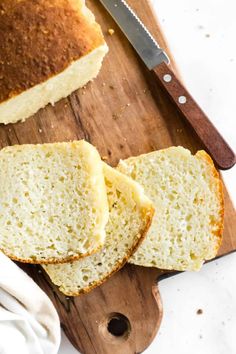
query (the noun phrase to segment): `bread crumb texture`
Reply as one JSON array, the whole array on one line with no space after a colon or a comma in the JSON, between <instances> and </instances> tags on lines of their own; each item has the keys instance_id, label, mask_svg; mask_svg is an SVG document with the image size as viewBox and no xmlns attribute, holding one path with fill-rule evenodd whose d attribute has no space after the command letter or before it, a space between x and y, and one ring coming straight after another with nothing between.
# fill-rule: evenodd
<instances>
[{"instance_id":1,"label":"bread crumb texture","mask_svg":"<svg viewBox=\"0 0 236 354\"><path fill-rule=\"evenodd\" d=\"M173 147L158 151L121 161L118 166L118 170L128 175L143 186L146 194L153 202L156 210L151 227L145 240L129 261L138 265L183 271L187 270L194 271L200 269L204 261L215 257L222 241L224 207L222 185L218 174L209 155L203 151L199 151L194 157L188 150L181 147Z\"/></svg>"},{"instance_id":2,"label":"bread crumb texture","mask_svg":"<svg viewBox=\"0 0 236 354\"><path fill-rule=\"evenodd\" d=\"M105 228L108 218L108 206L101 159L96 149L84 141L37 145L23 145L4 148L0 152L0 248L5 254L14 259L30 263L52 263L63 262L79 258L96 251L102 246L105 236Z\"/></svg>"},{"instance_id":3,"label":"bread crumb texture","mask_svg":"<svg viewBox=\"0 0 236 354\"><path fill-rule=\"evenodd\" d=\"M115 30L111 28L108 29L108 34L112 36L115 32Z\"/></svg>"},{"instance_id":4,"label":"bread crumb texture","mask_svg":"<svg viewBox=\"0 0 236 354\"><path fill-rule=\"evenodd\" d=\"M142 188L129 178L108 166L104 162L104 172L108 198L109 208L109 220L106 229L106 240L103 249L99 252L83 259L79 261L58 265L45 265L43 266L54 284L58 285L60 290L65 294L69 296L75 296L89 291L103 282L115 272L121 268L136 248L145 235L151 221L153 213L153 207L151 202L145 196Z\"/></svg>"},{"instance_id":5,"label":"bread crumb texture","mask_svg":"<svg viewBox=\"0 0 236 354\"><path fill-rule=\"evenodd\" d=\"M105 44L100 26L95 22L95 18L85 5L85 0L0 0L0 102L5 101L47 80L51 77L63 71L71 64L100 46Z\"/></svg>"}]
</instances>

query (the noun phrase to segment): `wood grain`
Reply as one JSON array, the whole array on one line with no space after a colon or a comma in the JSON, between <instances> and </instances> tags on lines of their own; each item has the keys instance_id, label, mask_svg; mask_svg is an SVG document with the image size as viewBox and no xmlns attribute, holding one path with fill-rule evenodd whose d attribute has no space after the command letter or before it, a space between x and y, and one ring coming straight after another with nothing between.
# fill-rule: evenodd
<instances>
[{"instance_id":1,"label":"wood grain","mask_svg":"<svg viewBox=\"0 0 236 354\"><path fill-rule=\"evenodd\" d=\"M181 145L195 152L203 146L191 128L178 111L141 62L119 29L97 0L86 1L101 24L110 49L99 77L85 88L74 93L68 98L61 101L53 107L49 106L24 123L0 127L0 138L1 146L15 144L65 141L84 138L94 144L103 156L107 156L110 164L115 165L119 159L175 145ZM128 354L141 353L150 344L159 327L162 314L162 307L155 279L166 273L161 270L131 266L129 264L107 282L87 295L76 298L69 299L62 295L50 282L46 275L36 266L28 266L27 271L50 296L60 315L62 327L73 344L85 354L123 353ZM224 239L219 255L224 255L236 249L235 225L236 227L235 213L227 192L225 190L225 226ZM166 43L147 0L129 0L131 5L163 47L166 48ZM125 315L131 324L128 333L119 337L111 336L107 330L107 323L112 315L118 313ZM116 31L113 37L106 33L110 27Z\"/></svg>"}]
</instances>

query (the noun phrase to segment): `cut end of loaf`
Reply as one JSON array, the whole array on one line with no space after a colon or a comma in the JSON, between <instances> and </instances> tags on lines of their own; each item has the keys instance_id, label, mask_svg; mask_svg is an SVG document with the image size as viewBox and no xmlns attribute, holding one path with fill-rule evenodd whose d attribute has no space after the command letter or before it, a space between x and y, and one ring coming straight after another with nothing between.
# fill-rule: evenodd
<instances>
[{"instance_id":1,"label":"cut end of loaf","mask_svg":"<svg viewBox=\"0 0 236 354\"><path fill-rule=\"evenodd\" d=\"M130 262L139 265L164 269L185 271L184 270L196 271L200 269L204 261L215 257L222 241L224 205L221 181L212 161L207 152L201 151L194 156L188 150L181 147L171 147L171 148L158 151L121 161L118 166L119 171L127 174L142 185L148 197L153 201L156 210L152 225L144 242L130 260Z\"/></svg>"},{"instance_id":2,"label":"cut end of loaf","mask_svg":"<svg viewBox=\"0 0 236 354\"><path fill-rule=\"evenodd\" d=\"M0 6L0 28L1 38L0 59L1 63L0 70L0 123L6 124L24 120L32 115L49 103L53 104L84 85L96 77L101 67L103 59L108 50L101 29L90 10L85 6L85 2L80 0L39 0L35 1L31 0L20 1L16 0L11 1L3 0Z\"/></svg>"}]
</instances>

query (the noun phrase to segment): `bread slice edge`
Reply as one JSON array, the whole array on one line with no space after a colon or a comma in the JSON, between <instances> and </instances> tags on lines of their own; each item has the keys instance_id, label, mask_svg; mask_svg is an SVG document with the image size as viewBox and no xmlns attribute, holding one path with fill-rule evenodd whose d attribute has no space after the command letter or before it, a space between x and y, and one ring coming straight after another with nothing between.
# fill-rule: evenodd
<instances>
[{"instance_id":1,"label":"bread slice edge","mask_svg":"<svg viewBox=\"0 0 236 354\"><path fill-rule=\"evenodd\" d=\"M60 286L58 287L61 292L67 296L78 296L89 293L91 291L95 288L101 285L124 266L132 255L138 248L145 238L152 221L153 216L155 211L153 204L145 195L142 187L136 182L127 176L111 167L105 163L103 163L104 170L104 174L107 173L111 173L115 170L117 176L122 175L127 184L127 188L131 184L135 186L136 192L136 196L142 201L145 206L143 209L143 214L145 217L145 226L141 231L140 229L139 237L137 237L132 247L127 254L122 260L117 262L115 267L110 273L105 275L102 279L94 282L88 286L77 292L71 292L66 290ZM45 271L46 276L50 278L50 275Z\"/></svg>"}]
</instances>

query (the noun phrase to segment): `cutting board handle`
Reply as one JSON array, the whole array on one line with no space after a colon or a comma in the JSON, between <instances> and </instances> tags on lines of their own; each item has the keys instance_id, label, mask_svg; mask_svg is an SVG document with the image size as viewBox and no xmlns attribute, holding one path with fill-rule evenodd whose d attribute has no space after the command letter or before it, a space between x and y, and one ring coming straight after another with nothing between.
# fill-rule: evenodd
<instances>
[{"instance_id":1,"label":"cutting board handle","mask_svg":"<svg viewBox=\"0 0 236 354\"><path fill-rule=\"evenodd\" d=\"M154 68L153 71L154 76L169 95L174 103L178 108L190 124L198 136L218 167L224 171L233 167L236 161L235 154L224 139L217 130L199 106L176 76L169 66L164 62Z\"/></svg>"},{"instance_id":2,"label":"cutting board handle","mask_svg":"<svg viewBox=\"0 0 236 354\"><path fill-rule=\"evenodd\" d=\"M162 315L162 303L158 289L157 280L164 272L158 269L141 267L127 264L124 268L115 274L107 281L87 294L76 297L66 297L51 283L46 274L37 274L37 272L33 272L34 278L37 277L36 281L45 289L58 309L61 321L61 325L68 338L75 347L83 354L129 354L142 353L152 342L160 326Z\"/></svg>"}]
</instances>

